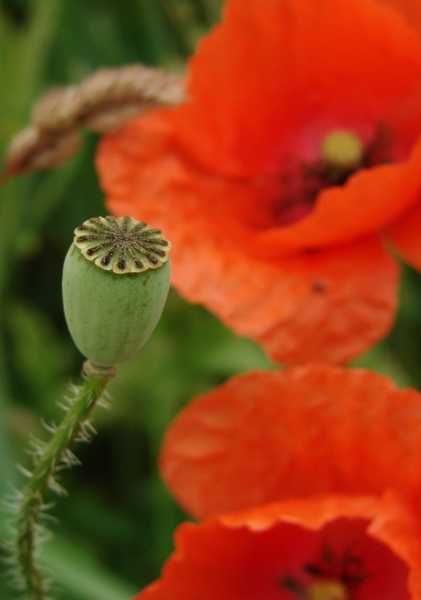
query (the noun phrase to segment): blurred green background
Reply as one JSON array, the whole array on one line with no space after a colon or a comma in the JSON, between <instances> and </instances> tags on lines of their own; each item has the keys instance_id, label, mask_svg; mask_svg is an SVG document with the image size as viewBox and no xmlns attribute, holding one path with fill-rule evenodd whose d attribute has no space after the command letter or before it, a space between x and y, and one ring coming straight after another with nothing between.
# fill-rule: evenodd
<instances>
[{"instance_id":1,"label":"blurred green background","mask_svg":"<svg viewBox=\"0 0 421 600\"><path fill-rule=\"evenodd\" d=\"M156 463L162 436L173 416L194 395L211 389L231 375L253 368L271 368L270 362L256 345L231 333L202 308L187 304L172 291L162 320L143 352L118 368L118 375L109 386L113 406L109 412L97 407L93 421L99 433L90 445L82 444L75 449L84 466L63 472L60 479L70 497L59 499L53 513L59 519L49 525L55 537L44 546L43 556L55 574L55 597L59 600L125 600L158 576L163 562L172 549L172 534L176 525L185 518L159 480ZM83 149L67 166L11 181L0 190L0 492L3 498L13 486L22 486L23 478L16 469L17 462L30 468L30 457L26 454L30 434L47 439L41 421L59 421L63 413L56 403L64 396L69 381L79 382L82 359L68 336L62 311L61 292L61 267L75 227L88 218L106 213L93 165L97 137L86 132ZM141 62L182 73L198 39L219 19L221 0L0 0L0 150L2 156L10 139L28 123L32 104L48 87L81 81L99 67ZM386 373L400 385L421 386L421 339L420 330L421 277L407 268L403 277L400 312L394 329L389 338L356 363ZM7 600L16 597L6 588L6 567L0 567L0 598ZM7 514L0 512L0 537L8 539Z\"/></svg>"}]
</instances>

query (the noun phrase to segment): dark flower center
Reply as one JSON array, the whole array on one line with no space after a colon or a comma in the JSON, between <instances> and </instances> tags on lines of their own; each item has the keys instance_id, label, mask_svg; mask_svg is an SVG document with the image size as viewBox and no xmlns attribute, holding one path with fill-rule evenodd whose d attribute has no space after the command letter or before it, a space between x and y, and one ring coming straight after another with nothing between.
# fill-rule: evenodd
<instances>
[{"instance_id":1,"label":"dark flower center","mask_svg":"<svg viewBox=\"0 0 421 600\"><path fill-rule=\"evenodd\" d=\"M353 133L346 130L333 130L322 139L320 150L320 158L312 163L300 163L290 161L285 167L281 178L282 194L274 204L272 217L277 226L288 226L309 215L314 209L318 194L323 190L330 187L344 185L350 176L360 169L366 169L392 161L392 142L390 132L385 125L378 125L371 141L365 144Z\"/></svg>"},{"instance_id":2,"label":"dark flower center","mask_svg":"<svg viewBox=\"0 0 421 600\"><path fill-rule=\"evenodd\" d=\"M291 598L298 600L351 600L354 596L354 592L365 580L371 576L365 569L362 559L348 551L340 556L334 554L327 544L323 549L321 556L317 561L303 565L301 576L287 576L281 579L283 585L291 594Z\"/></svg>"}]
</instances>

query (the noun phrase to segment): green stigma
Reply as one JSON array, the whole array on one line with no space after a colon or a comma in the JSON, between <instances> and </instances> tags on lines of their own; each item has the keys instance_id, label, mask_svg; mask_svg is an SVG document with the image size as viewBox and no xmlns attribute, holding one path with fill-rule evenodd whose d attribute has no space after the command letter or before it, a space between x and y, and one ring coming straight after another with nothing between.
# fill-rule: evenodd
<instances>
[{"instance_id":1,"label":"green stigma","mask_svg":"<svg viewBox=\"0 0 421 600\"><path fill-rule=\"evenodd\" d=\"M342 171L351 172L359 168L363 162L364 152L364 147L362 142L358 136L351 132L346 130L334 130L323 138L321 146L321 152L323 160L327 163L329 167Z\"/></svg>"},{"instance_id":2,"label":"green stigma","mask_svg":"<svg viewBox=\"0 0 421 600\"><path fill-rule=\"evenodd\" d=\"M346 588L344 584L338 581L330 580L321 580L312 584L307 588L305 597L309 600L347 600L349 596Z\"/></svg>"}]
</instances>

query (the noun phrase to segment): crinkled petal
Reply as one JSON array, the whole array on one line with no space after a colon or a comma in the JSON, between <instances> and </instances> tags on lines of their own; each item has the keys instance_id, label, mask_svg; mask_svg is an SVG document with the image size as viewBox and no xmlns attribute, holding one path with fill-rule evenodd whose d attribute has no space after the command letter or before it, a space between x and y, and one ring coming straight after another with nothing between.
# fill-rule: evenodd
<instances>
[{"instance_id":1,"label":"crinkled petal","mask_svg":"<svg viewBox=\"0 0 421 600\"><path fill-rule=\"evenodd\" d=\"M276 263L253 260L242 254L231 256L219 253L217 248L203 249L201 263L210 265L203 273L190 272L190 280L185 276L188 266L176 272L174 283L188 299L203 304L216 314L237 333L251 337L263 345L275 361L291 364L318 361L340 364L364 352L387 334L391 327L396 307L396 289L399 271L397 265L385 251L378 239L372 238L351 245L284 258Z\"/></svg>"},{"instance_id":2,"label":"crinkled petal","mask_svg":"<svg viewBox=\"0 0 421 600\"><path fill-rule=\"evenodd\" d=\"M421 201L413 209L409 211L400 219L386 230L387 237L407 262L416 269L421 270Z\"/></svg>"},{"instance_id":3,"label":"crinkled petal","mask_svg":"<svg viewBox=\"0 0 421 600\"><path fill-rule=\"evenodd\" d=\"M390 486L419 503L421 484L421 395L413 390L399 390L386 378L370 371L335 368L324 366L307 366L279 372L254 372L234 378L218 388L190 403L175 420L167 433L161 455L162 476L176 498L187 511L201 518L291 497L304 497L325 492L378 494Z\"/></svg>"},{"instance_id":4,"label":"crinkled petal","mask_svg":"<svg viewBox=\"0 0 421 600\"><path fill-rule=\"evenodd\" d=\"M419 523L403 506L368 497L344 497L332 496L260 506L246 512L208 520L198 525L184 524L176 532L176 551L166 563L161 578L138 595L136 600L225 600L288 600L292 597L285 580L299 578L306 564L313 563L327 545L332 552L332 560L339 562L339 570L345 556L355 553L365 572L370 574L358 588L358 599L406 600L418 597L407 592L408 566L394 550L409 541L418 550L412 569L419 572L421 564L419 554L420 541L415 538L420 529ZM414 540L401 539L402 530L412 522ZM382 540L383 528L387 528L387 545Z\"/></svg>"}]
</instances>

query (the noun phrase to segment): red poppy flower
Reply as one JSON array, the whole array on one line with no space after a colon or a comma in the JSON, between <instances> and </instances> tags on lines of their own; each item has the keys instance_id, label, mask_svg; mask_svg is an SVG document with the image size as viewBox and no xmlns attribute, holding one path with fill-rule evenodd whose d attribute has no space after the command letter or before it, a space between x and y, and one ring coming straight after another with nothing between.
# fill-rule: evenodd
<instances>
[{"instance_id":1,"label":"red poppy flower","mask_svg":"<svg viewBox=\"0 0 421 600\"><path fill-rule=\"evenodd\" d=\"M164 479L184 507L197 516L207 518L201 525L182 525L176 536L176 551L165 566L161 579L144 590L137 598L141 600L239 599L357 600L421 598L421 395L413 390L399 390L386 378L370 371L337 369L325 366L310 366L281 372L256 372L234 378L210 393L197 399L184 409L170 428L163 448L161 463Z\"/></svg>"},{"instance_id":2,"label":"red poppy flower","mask_svg":"<svg viewBox=\"0 0 421 600\"><path fill-rule=\"evenodd\" d=\"M161 225L173 243L173 284L188 300L206 305L239 334L250 336L262 343L276 361L292 363L314 360L340 363L360 354L388 332L395 310L398 265L383 247L381 238L387 237L407 260L421 269L421 244L416 234L421 226L421 39L416 28L409 24L409 9L403 16L378 0L349 0L346 5L336 0L228 0L223 21L203 42L190 64L189 101L174 109L156 111L132 121L120 132L102 141L96 161L109 208L115 215L129 214Z\"/></svg>"},{"instance_id":3,"label":"red poppy flower","mask_svg":"<svg viewBox=\"0 0 421 600\"><path fill-rule=\"evenodd\" d=\"M348 369L314 365L281 371L253 372L230 379L225 384L194 400L175 418L166 435L160 459L162 476L176 498L187 511L199 518L248 508L252 506L290 498L329 493L381 494L386 488L393 488L415 504L421 515L421 394L413 389L398 390L390 380L374 372L361 369Z\"/></svg>"},{"instance_id":4,"label":"red poppy flower","mask_svg":"<svg viewBox=\"0 0 421 600\"><path fill-rule=\"evenodd\" d=\"M383 498L331 496L272 504L207 520L199 525L185 524L176 533L176 551L165 565L161 578L137 595L135 600L301 600L400 600L419 599L421 591L421 562L420 523L397 498L389 495Z\"/></svg>"}]
</instances>

